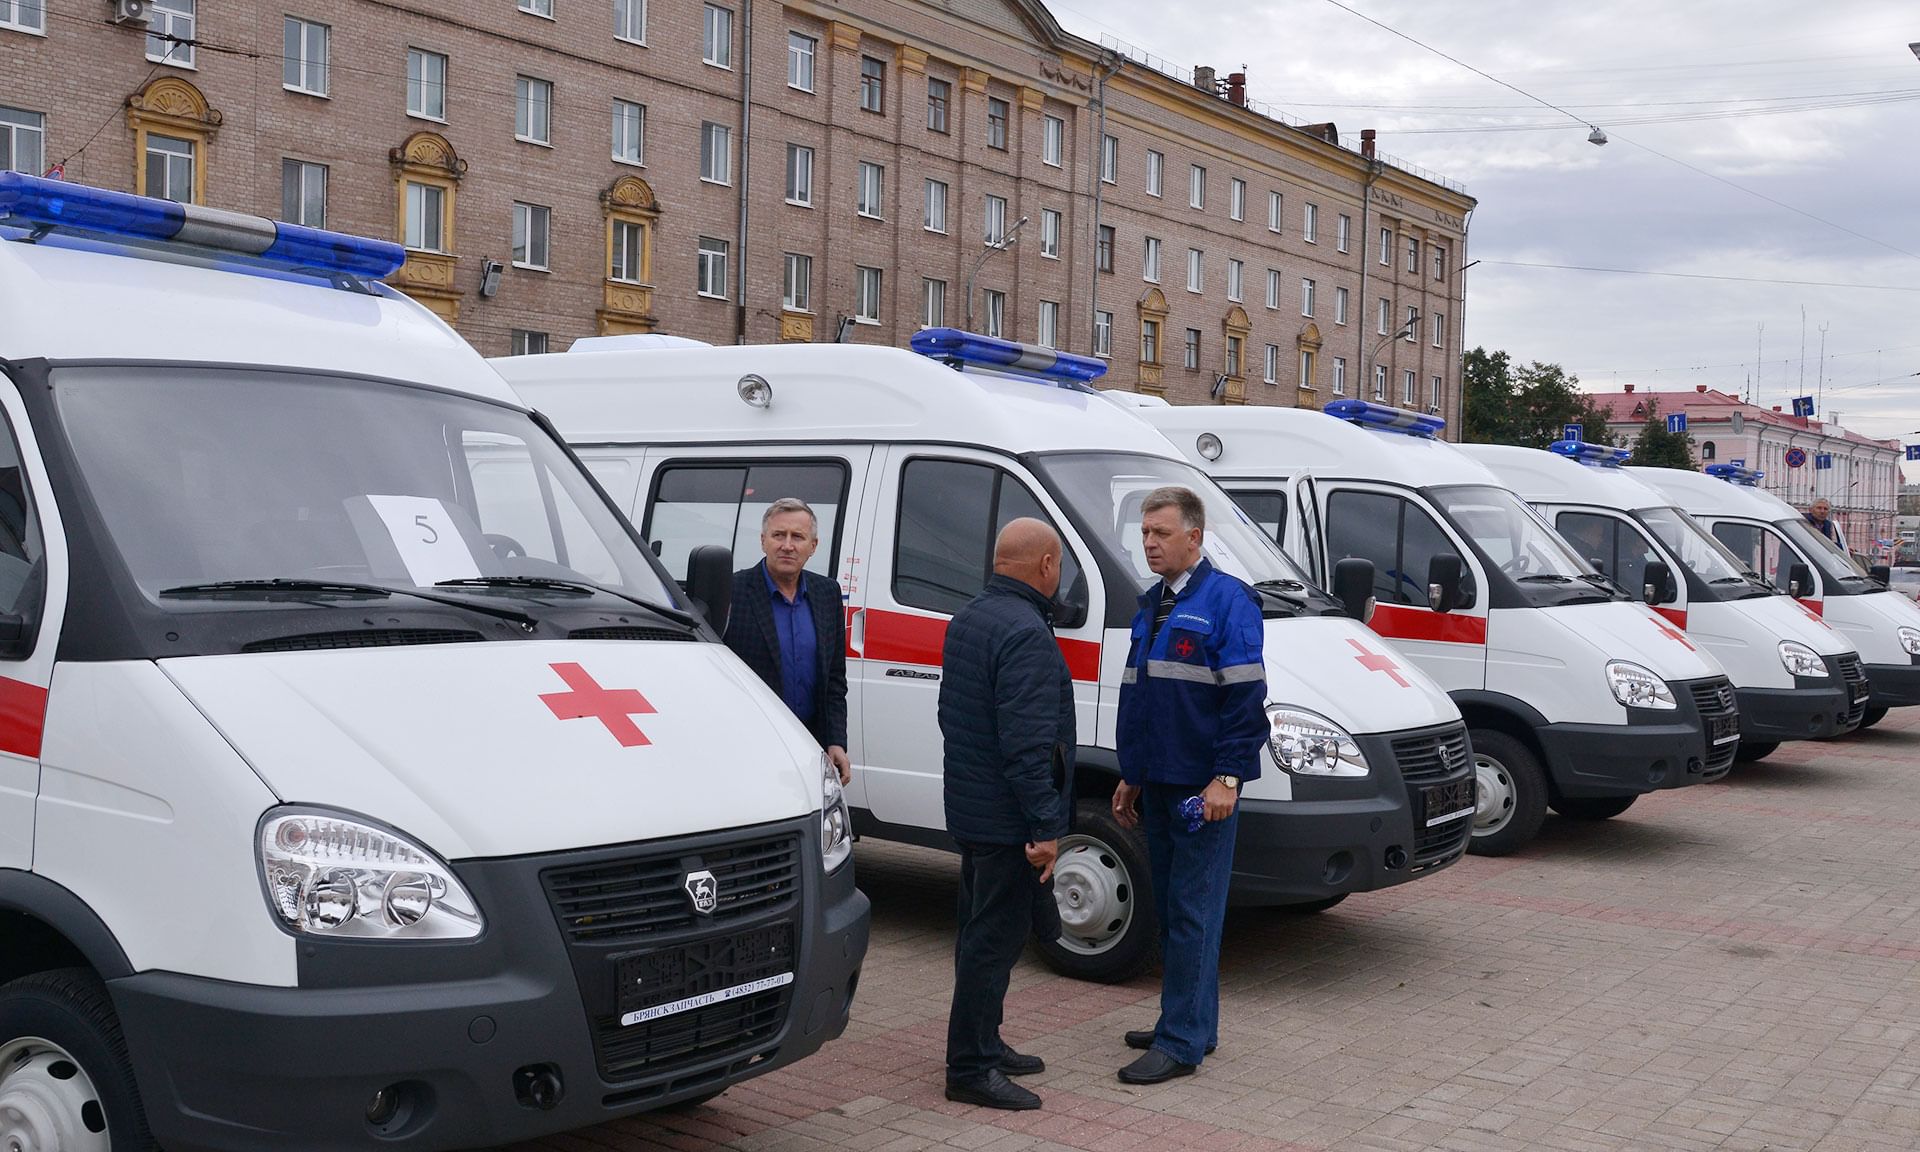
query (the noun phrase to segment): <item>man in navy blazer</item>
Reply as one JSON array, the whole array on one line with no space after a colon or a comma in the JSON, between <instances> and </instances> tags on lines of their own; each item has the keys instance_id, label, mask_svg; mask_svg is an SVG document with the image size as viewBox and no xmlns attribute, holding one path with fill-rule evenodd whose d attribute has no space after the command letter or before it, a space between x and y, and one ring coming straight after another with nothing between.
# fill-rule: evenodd
<instances>
[{"instance_id":1,"label":"man in navy blazer","mask_svg":"<svg viewBox=\"0 0 1920 1152\"><path fill-rule=\"evenodd\" d=\"M839 583L804 568L819 544L817 517L803 500L784 498L774 501L763 515L761 537L764 561L735 574L731 610L724 634L725 643L775 691L822 745L845 785L851 777L847 746L847 687L845 620Z\"/></svg>"}]
</instances>

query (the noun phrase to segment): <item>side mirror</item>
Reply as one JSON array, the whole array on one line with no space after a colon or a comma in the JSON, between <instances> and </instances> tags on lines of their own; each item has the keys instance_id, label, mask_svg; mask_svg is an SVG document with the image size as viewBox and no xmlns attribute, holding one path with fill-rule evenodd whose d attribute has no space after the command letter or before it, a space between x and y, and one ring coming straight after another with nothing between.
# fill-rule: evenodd
<instances>
[{"instance_id":1,"label":"side mirror","mask_svg":"<svg viewBox=\"0 0 1920 1152\"><path fill-rule=\"evenodd\" d=\"M715 631L724 632L730 610L733 575L731 551L721 545L702 545L692 549L689 557L688 576L685 587L687 593Z\"/></svg>"},{"instance_id":2,"label":"side mirror","mask_svg":"<svg viewBox=\"0 0 1920 1152\"><path fill-rule=\"evenodd\" d=\"M1088 579L1083 569L1077 573L1071 585L1063 590L1065 595L1057 596L1053 605L1053 622L1056 629L1073 629L1085 625L1089 615Z\"/></svg>"},{"instance_id":3,"label":"side mirror","mask_svg":"<svg viewBox=\"0 0 1920 1152\"><path fill-rule=\"evenodd\" d=\"M1371 561L1365 558L1349 557L1337 561L1334 566L1331 592L1349 617L1364 624L1370 620L1374 606L1373 589L1374 567Z\"/></svg>"},{"instance_id":4,"label":"side mirror","mask_svg":"<svg viewBox=\"0 0 1920 1152\"><path fill-rule=\"evenodd\" d=\"M1790 565L1788 572L1788 594L1796 598L1811 596L1816 591L1810 567L1804 562L1795 562Z\"/></svg>"},{"instance_id":5,"label":"side mirror","mask_svg":"<svg viewBox=\"0 0 1920 1152\"><path fill-rule=\"evenodd\" d=\"M1431 558L1428 575L1428 605L1436 612L1447 613L1460 606L1462 600L1461 589L1464 566L1460 556L1445 552Z\"/></svg>"},{"instance_id":6,"label":"side mirror","mask_svg":"<svg viewBox=\"0 0 1920 1152\"><path fill-rule=\"evenodd\" d=\"M1868 570L1869 577L1884 587L1890 584L1890 565L1871 565Z\"/></svg>"},{"instance_id":7,"label":"side mirror","mask_svg":"<svg viewBox=\"0 0 1920 1152\"><path fill-rule=\"evenodd\" d=\"M1677 590L1672 571L1664 561L1650 561L1645 566L1643 573L1643 601L1649 605L1657 605L1667 603L1677 599Z\"/></svg>"},{"instance_id":8,"label":"side mirror","mask_svg":"<svg viewBox=\"0 0 1920 1152\"><path fill-rule=\"evenodd\" d=\"M1587 561L1592 569L1597 573L1604 575L1607 573L1605 563L1600 557L1588 557Z\"/></svg>"}]
</instances>

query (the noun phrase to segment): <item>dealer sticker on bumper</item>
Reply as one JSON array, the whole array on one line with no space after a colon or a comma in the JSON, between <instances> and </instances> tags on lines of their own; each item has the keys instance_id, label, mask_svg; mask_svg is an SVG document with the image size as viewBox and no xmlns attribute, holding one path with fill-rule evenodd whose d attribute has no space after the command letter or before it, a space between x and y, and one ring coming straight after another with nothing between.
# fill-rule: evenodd
<instances>
[{"instance_id":1,"label":"dealer sticker on bumper","mask_svg":"<svg viewBox=\"0 0 1920 1152\"><path fill-rule=\"evenodd\" d=\"M789 985L794 981L794 973L787 972L727 988L627 1013L621 1017L621 1026L630 1026Z\"/></svg>"}]
</instances>

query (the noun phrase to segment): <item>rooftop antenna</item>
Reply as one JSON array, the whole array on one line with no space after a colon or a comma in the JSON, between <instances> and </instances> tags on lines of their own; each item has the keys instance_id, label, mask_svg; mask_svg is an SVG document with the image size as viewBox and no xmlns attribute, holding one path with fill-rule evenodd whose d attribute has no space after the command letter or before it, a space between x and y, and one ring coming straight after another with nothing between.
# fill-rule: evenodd
<instances>
[{"instance_id":1,"label":"rooftop antenna","mask_svg":"<svg viewBox=\"0 0 1920 1152\"><path fill-rule=\"evenodd\" d=\"M1803 303L1801 307L1801 337L1799 385L1798 395L1805 395L1804 380L1806 337L1806 311Z\"/></svg>"},{"instance_id":2,"label":"rooftop antenna","mask_svg":"<svg viewBox=\"0 0 1920 1152\"><path fill-rule=\"evenodd\" d=\"M1756 348L1756 366L1750 381L1749 393L1746 399L1748 403L1754 403L1760 386L1761 365L1763 361L1764 335L1764 321L1757 323Z\"/></svg>"},{"instance_id":3,"label":"rooftop antenna","mask_svg":"<svg viewBox=\"0 0 1920 1152\"><path fill-rule=\"evenodd\" d=\"M1819 399L1819 403L1816 407L1816 411L1823 411L1822 407L1824 398L1824 350L1829 323L1824 323L1819 326L1820 338L1819 364L1817 384L1817 392Z\"/></svg>"}]
</instances>

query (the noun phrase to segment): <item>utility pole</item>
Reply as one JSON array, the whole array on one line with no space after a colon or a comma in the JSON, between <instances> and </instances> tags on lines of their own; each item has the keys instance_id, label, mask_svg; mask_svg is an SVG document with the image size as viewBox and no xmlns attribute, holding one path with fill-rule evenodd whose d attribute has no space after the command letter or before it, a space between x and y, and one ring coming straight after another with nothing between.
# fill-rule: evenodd
<instances>
[{"instance_id":1,"label":"utility pole","mask_svg":"<svg viewBox=\"0 0 1920 1152\"><path fill-rule=\"evenodd\" d=\"M1805 395L1804 382L1806 339L1806 311L1803 304L1801 308L1801 342L1799 362L1799 390L1797 395Z\"/></svg>"},{"instance_id":2,"label":"utility pole","mask_svg":"<svg viewBox=\"0 0 1920 1152\"><path fill-rule=\"evenodd\" d=\"M1754 373L1750 383L1749 393L1746 399L1748 403L1755 403L1757 398L1760 385L1761 366L1764 352L1764 321L1757 323L1756 346L1756 364Z\"/></svg>"},{"instance_id":3,"label":"utility pole","mask_svg":"<svg viewBox=\"0 0 1920 1152\"><path fill-rule=\"evenodd\" d=\"M1819 405L1823 404L1824 392L1824 349L1829 323L1824 323L1819 326L1820 337L1819 366L1816 392L1820 402L1816 406L1816 411L1822 410Z\"/></svg>"}]
</instances>

